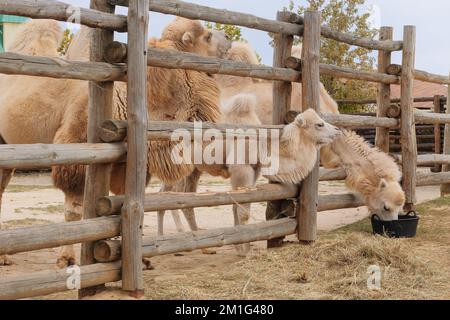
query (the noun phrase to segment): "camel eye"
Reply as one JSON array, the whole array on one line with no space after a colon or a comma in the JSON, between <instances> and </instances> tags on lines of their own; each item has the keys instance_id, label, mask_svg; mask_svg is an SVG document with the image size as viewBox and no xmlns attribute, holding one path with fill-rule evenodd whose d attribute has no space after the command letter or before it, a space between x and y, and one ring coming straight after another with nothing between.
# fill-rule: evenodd
<instances>
[{"instance_id":1,"label":"camel eye","mask_svg":"<svg viewBox=\"0 0 450 320\"><path fill-rule=\"evenodd\" d=\"M206 36L206 40L207 42L211 42L212 37L212 33L211 32L207 34L209 35Z\"/></svg>"},{"instance_id":2,"label":"camel eye","mask_svg":"<svg viewBox=\"0 0 450 320\"><path fill-rule=\"evenodd\" d=\"M390 208L388 208L385 204L384 209L386 212L390 212Z\"/></svg>"},{"instance_id":3,"label":"camel eye","mask_svg":"<svg viewBox=\"0 0 450 320\"><path fill-rule=\"evenodd\" d=\"M319 128L324 128L325 126L325 124L324 123L320 123L316 125L318 129Z\"/></svg>"}]
</instances>

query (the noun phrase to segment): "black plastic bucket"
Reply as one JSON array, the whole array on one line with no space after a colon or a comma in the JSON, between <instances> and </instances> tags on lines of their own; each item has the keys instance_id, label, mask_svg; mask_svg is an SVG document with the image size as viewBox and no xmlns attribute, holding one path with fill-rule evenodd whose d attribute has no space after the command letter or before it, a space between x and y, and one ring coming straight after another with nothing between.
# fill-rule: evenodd
<instances>
[{"instance_id":1,"label":"black plastic bucket","mask_svg":"<svg viewBox=\"0 0 450 320\"><path fill-rule=\"evenodd\" d=\"M398 221L381 221L377 215L373 215L371 221L374 234L386 236L392 238L412 238L416 236L417 229L420 218L415 212L410 212L406 215L400 216Z\"/></svg>"}]
</instances>

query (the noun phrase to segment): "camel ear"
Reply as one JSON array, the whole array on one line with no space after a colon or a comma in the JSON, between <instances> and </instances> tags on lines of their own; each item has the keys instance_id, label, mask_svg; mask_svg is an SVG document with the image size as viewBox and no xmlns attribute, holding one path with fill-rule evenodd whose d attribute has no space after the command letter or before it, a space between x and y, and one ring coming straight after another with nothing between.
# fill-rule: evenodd
<instances>
[{"instance_id":1,"label":"camel ear","mask_svg":"<svg viewBox=\"0 0 450 320\"><path fill-rule=\"evenodd\" d=\"M307 127L307 123L305 119L304 119L302 115L298 115L295 119L294 123L300 128L305 128Z\"/></svg>"},{"instance_id":2,"label":"camel ear","mask_svg":"<svg viewBox=\"0 0 450 320\"><path fill-rule=\"evenodd\" d=\"M195 37L194 36L191 32L185 32L182 37L182 43L187 46L192 47L194 46Z\"/></svg>"},{"instance_id":3,"label":"camel ear","mask_svg":"<svg viewBox=\"0 0 450 320\"><path fill-rule=\"evenodd\" d=\"M385 179L381 179L380 184L380 189L382 190L386 188L387 186L387 181Z\"/></svg>"}]
</instances>

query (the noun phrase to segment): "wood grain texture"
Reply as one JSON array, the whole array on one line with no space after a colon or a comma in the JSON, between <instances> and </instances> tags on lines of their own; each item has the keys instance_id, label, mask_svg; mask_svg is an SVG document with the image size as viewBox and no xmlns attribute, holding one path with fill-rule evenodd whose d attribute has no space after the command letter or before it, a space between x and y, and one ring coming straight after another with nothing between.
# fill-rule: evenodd
<instances>
[{"instance_id":1,"label":"wood grain texture","mask_svg":"<svg viewBox=\"0 0 450 320\"><path fill-rule=\"evenodd\" d=\"M50 248L54 248L59 246L80 243L84 241L94 241L117 236L120 234L120 222L121 218L118 216L112 216L72 222L67 222L13 229L3 230L0 231L0 255L6 254L10 254Z\"/></svg>"},{"instance_id":2,"label":"wood grain texture","mask_svg":"<svg viewBox=\"0 0 450 320\"><path fill-rule=\"evenodd\" d=\"M134 296L142 296L144 287L142 269L142 241L143 207L147 170L147 155L148 151L146 134L147 128L147 41L149 10L149 0L130 0L128 14L128 63L127 104L128 130L127 141L128 147L125 192L125 204L123 209L122 232L122 289Z\"/></svg>"},{"instance_id":3,"label":"wood grain texture","mask_svg":"<svg viewBox=\"0 0 450 320\"><path fill-rule=\"evenodd\" d=\"M275 184L260 185L253 189L223 192L193 193L179 193L173 192L145 194L144 209L147 212L162 210L170 210L191 208L204 207L210 207L224 205L241 204L292 198L297 196L298 191L295 186ZM97 205L97 212L102 216L114 215L120 213L124 200L124 196L111 196L100 199Z\"/></svg>"},{"instance_id":4,"label":"wood grain texture","mask_svg":"<svg viewBox=\"0 0 450 320\"><path fill-rule=\"evenodd\" d=\"M125 16L108 13L103 11L104 10L89 9L78 7L58 1L40 0L15 0L13 1L4 1L0 2L0 14L15 15L27 17L35 19L51 19L65 22L69 21L82 24L94 28L101 28L113 31L124 32L127 30L127 20ZM79 11L79 17L76 16L78 9Z\"/></svg>"},{"instance_id":5,"label":"wood grain texture","mask_svg":"<svg viewBox=\"0 0 450 320\"><path fill-rule=\"evenodd\" d=\"M318 12L307 11L305 14L302 58L303 62L302 79L302 102L303 110L312 109L320 113L320 70L319 66L320 52L320 34L321 30L320 13ZM311 242L316 240L317 236L317 217L318 195L319 171L319 162L320 156L318 151L317 164L310 174L305 178L301 185L300 192L298 209L296 214L298 227L297 232L298 239L302 242Z\"/></svg>"},{"instance_id":6,"label":"wood grain texture","mask_svg":"<svg viewBox=\"0 0 450 320\"><path fill-rule=\"evenodd\" d=\"M98 129L105 120L112 118L113 90L114 82L94 82L90 81L88 86L89 90L88 111L87 138L87 143L99 143L101 140ZM98 199L109 194L110 184L110 174L112 166L109 162L104 164L92 165L87 167L86 172L83 208L83 219L91 219L97 217L95 207ZM90 61L97 62L103 62L106 46L114 40L114 32L100 29L94 29L90 41ZM82 243L80 261L81 265L89 265L95 263L94 252L94 242L91 241ZM114 6L109 5L106 0L91 0L90 8L103 12L114 14ZM84 289L79 292L79 298L93 293L94 289Z\"/></svg>"},{"instance_id":7,"label":"wood grain texture","mask_svg":"<svg viewBox=\"0 0 450 320\"><path fill-rule=\"evenodd\" d=\"M44 77L85 80L102 82L109 81L126 81L126 75L127 69L125 65L114 65L106 63L96 62L84 62L70 61L60 58L53 57L53 58L48 57L30 56L13 53L0 53L0 73L14 75L24 75Z\"/></svg>"},{"instance_id":8,"label":"wood grain texture","mask_svg":"<svg viewBox=\"0 0 450 320\"><path fill-rule=\"evenodd\" d=\"M262 18L254 15L222 9L218 9L177 0L151 0L149 9L152 11L166 14L179 16L194 20L201 20L245 27L275 33L281 33L291 35L300 35L302 28L302 26L296 24ZM109 0L112 4L129 7L129 0Z\"/></svg>"},{"instance_id":9,"label":"wood grain texture","mask_svg":"<svg viewBox=\"0 0 450 320\"><path fill-rule=\"evenodd\" d=\"M440 124L436 124L434 128L434 141L435 145L434 150L435 150L435 154L440 155L441 155L442 151L441 144L442 146L441 131L441 126ZM433 100L434 113L437 114L441 114L441 96L437 95L436 94L434 101ZM442 165L438 164L437 163L434 167L433 172L441 172L442 170Z\"/></svg>"},{"instance_id":10,"label":"wood grain texture","mask_svg":"<svg viewBox=\"0 0 450 320\"><path fill-rule=\"evenodd\" d=\"M378 83L377 104L377 117L387 117L388 108L390 107L391 88L389 84ZM376 128L376 134L375 145L381 150L389 154L389 129L385 128ZM387 68L391 63L391 51L379 51L378 56L378 73L387 73ZM393 27L383 27L380 29L379 40L393 40Z\"/></svg>"},{"instance_id":11,"label":"wood grain texture","mask_svg":"<svg viewBox=\"0 0 450 320\"><path fill-rule=\"evenodd\" d=\"M59 269L57 270L41 271L13 276L5 276L0 278L0 300L9 300L35 297L60 292L68 291L67 285L67 281L71 273L68 273L66 269ZM106 264L97 264L80 267L81 283L81 288L85 288L97 286L106 283L120 281L120 263L110 263Z\"/></svg>"},{"instance_id":12,"label":"wood grain texture","mask_svg":"<svg viewBox=\"0 0 450 320\"><path fill-rule=\"evenodd\" d=\"M46 168L57 165L70 164L98 164L115 162L123 160L126 153L126 147L124 143L116 143L108 144L104 143L92 144L87 143L85 144L53 144L49 145L43 144L36 144L28 145L24 144L18 145L0 145L0 168L8 169L17 168Z\"/></svg>"},{"instance_id":13,"label":"wood grain texture","mask_svg":"<svg viewBox=\"0 0 450 320\"><path fill-rule=\"evenodd\" d=\"M450 155L450 123L446 124L444 134L444 146L443 151L445 155ZM441 194L442 196L449 195L450 193L450 183L441 186ZM449 84L446 105L446 113L449 117L450 115L450 86ZM443 172L449 172L450 170L450 164L448 165L444 165L442 169L443 169ZM449 77L450 79L450 75L449 73Z\"/></svg>"},{"instance_id":14,"label":"wood grain texture","mask_svg":"<svg viewBox=\"0 0 450 320\"><path fill-rule=\"evenodd\" d=\"M405 26L404 31L402 64L401 85L401 138L403 166L403 187L406 197L406 210L409 211L414 208L416 200L416 178L417 156L417 144L413 100L414 73L415 61L416 29L414 26Z\"/></svg>"}]
</instances>

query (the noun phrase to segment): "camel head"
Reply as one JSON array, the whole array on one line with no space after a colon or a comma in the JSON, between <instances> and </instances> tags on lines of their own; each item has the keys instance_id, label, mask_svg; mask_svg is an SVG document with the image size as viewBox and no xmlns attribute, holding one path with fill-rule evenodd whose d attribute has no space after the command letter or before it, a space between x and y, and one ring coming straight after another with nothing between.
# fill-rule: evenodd
<instances>
[{"instance_id":1,"label":"camel head","mask_svg":"<svg viewBox=\"0 0 450 320\"><path fill-rule=\"evenodd\" d=\"M342 135L342 130L330 124L325 121L312 109L308 109L308 110L300 114L295 118L294 123L300 130L300 135L307 138L311 141L316 145L320 147L331 143L338 137Z\"/></svg>"},{"instance_id":2,"label":"camel head","mask_svg":"<svg viewBox=\"0 0 450 320\"><path fill-rule=\"evenodd\" d=\"M396 181L389 181L382 178L378 186L374 191L369 197L367 201L368 206L371 213L376 215L383 221L397 221L400 213L403 212L403 208L405 203L405 195L400 184Z\"/></svg>"},{"instance_id":3,"label":"camel head","mask_svg":"<svg viewBox=\"0 0 450 320\"><path fill-rule=\"evenodd\" d=\"M199 21L178 17L167 25L162 34L161 40L168 40L174 42L177 49L181 51L194 53L205 56L224 57L231 46L231 42L223 32L217 31L212 31L205 28Z\"/></svg>"}]
</instances>

